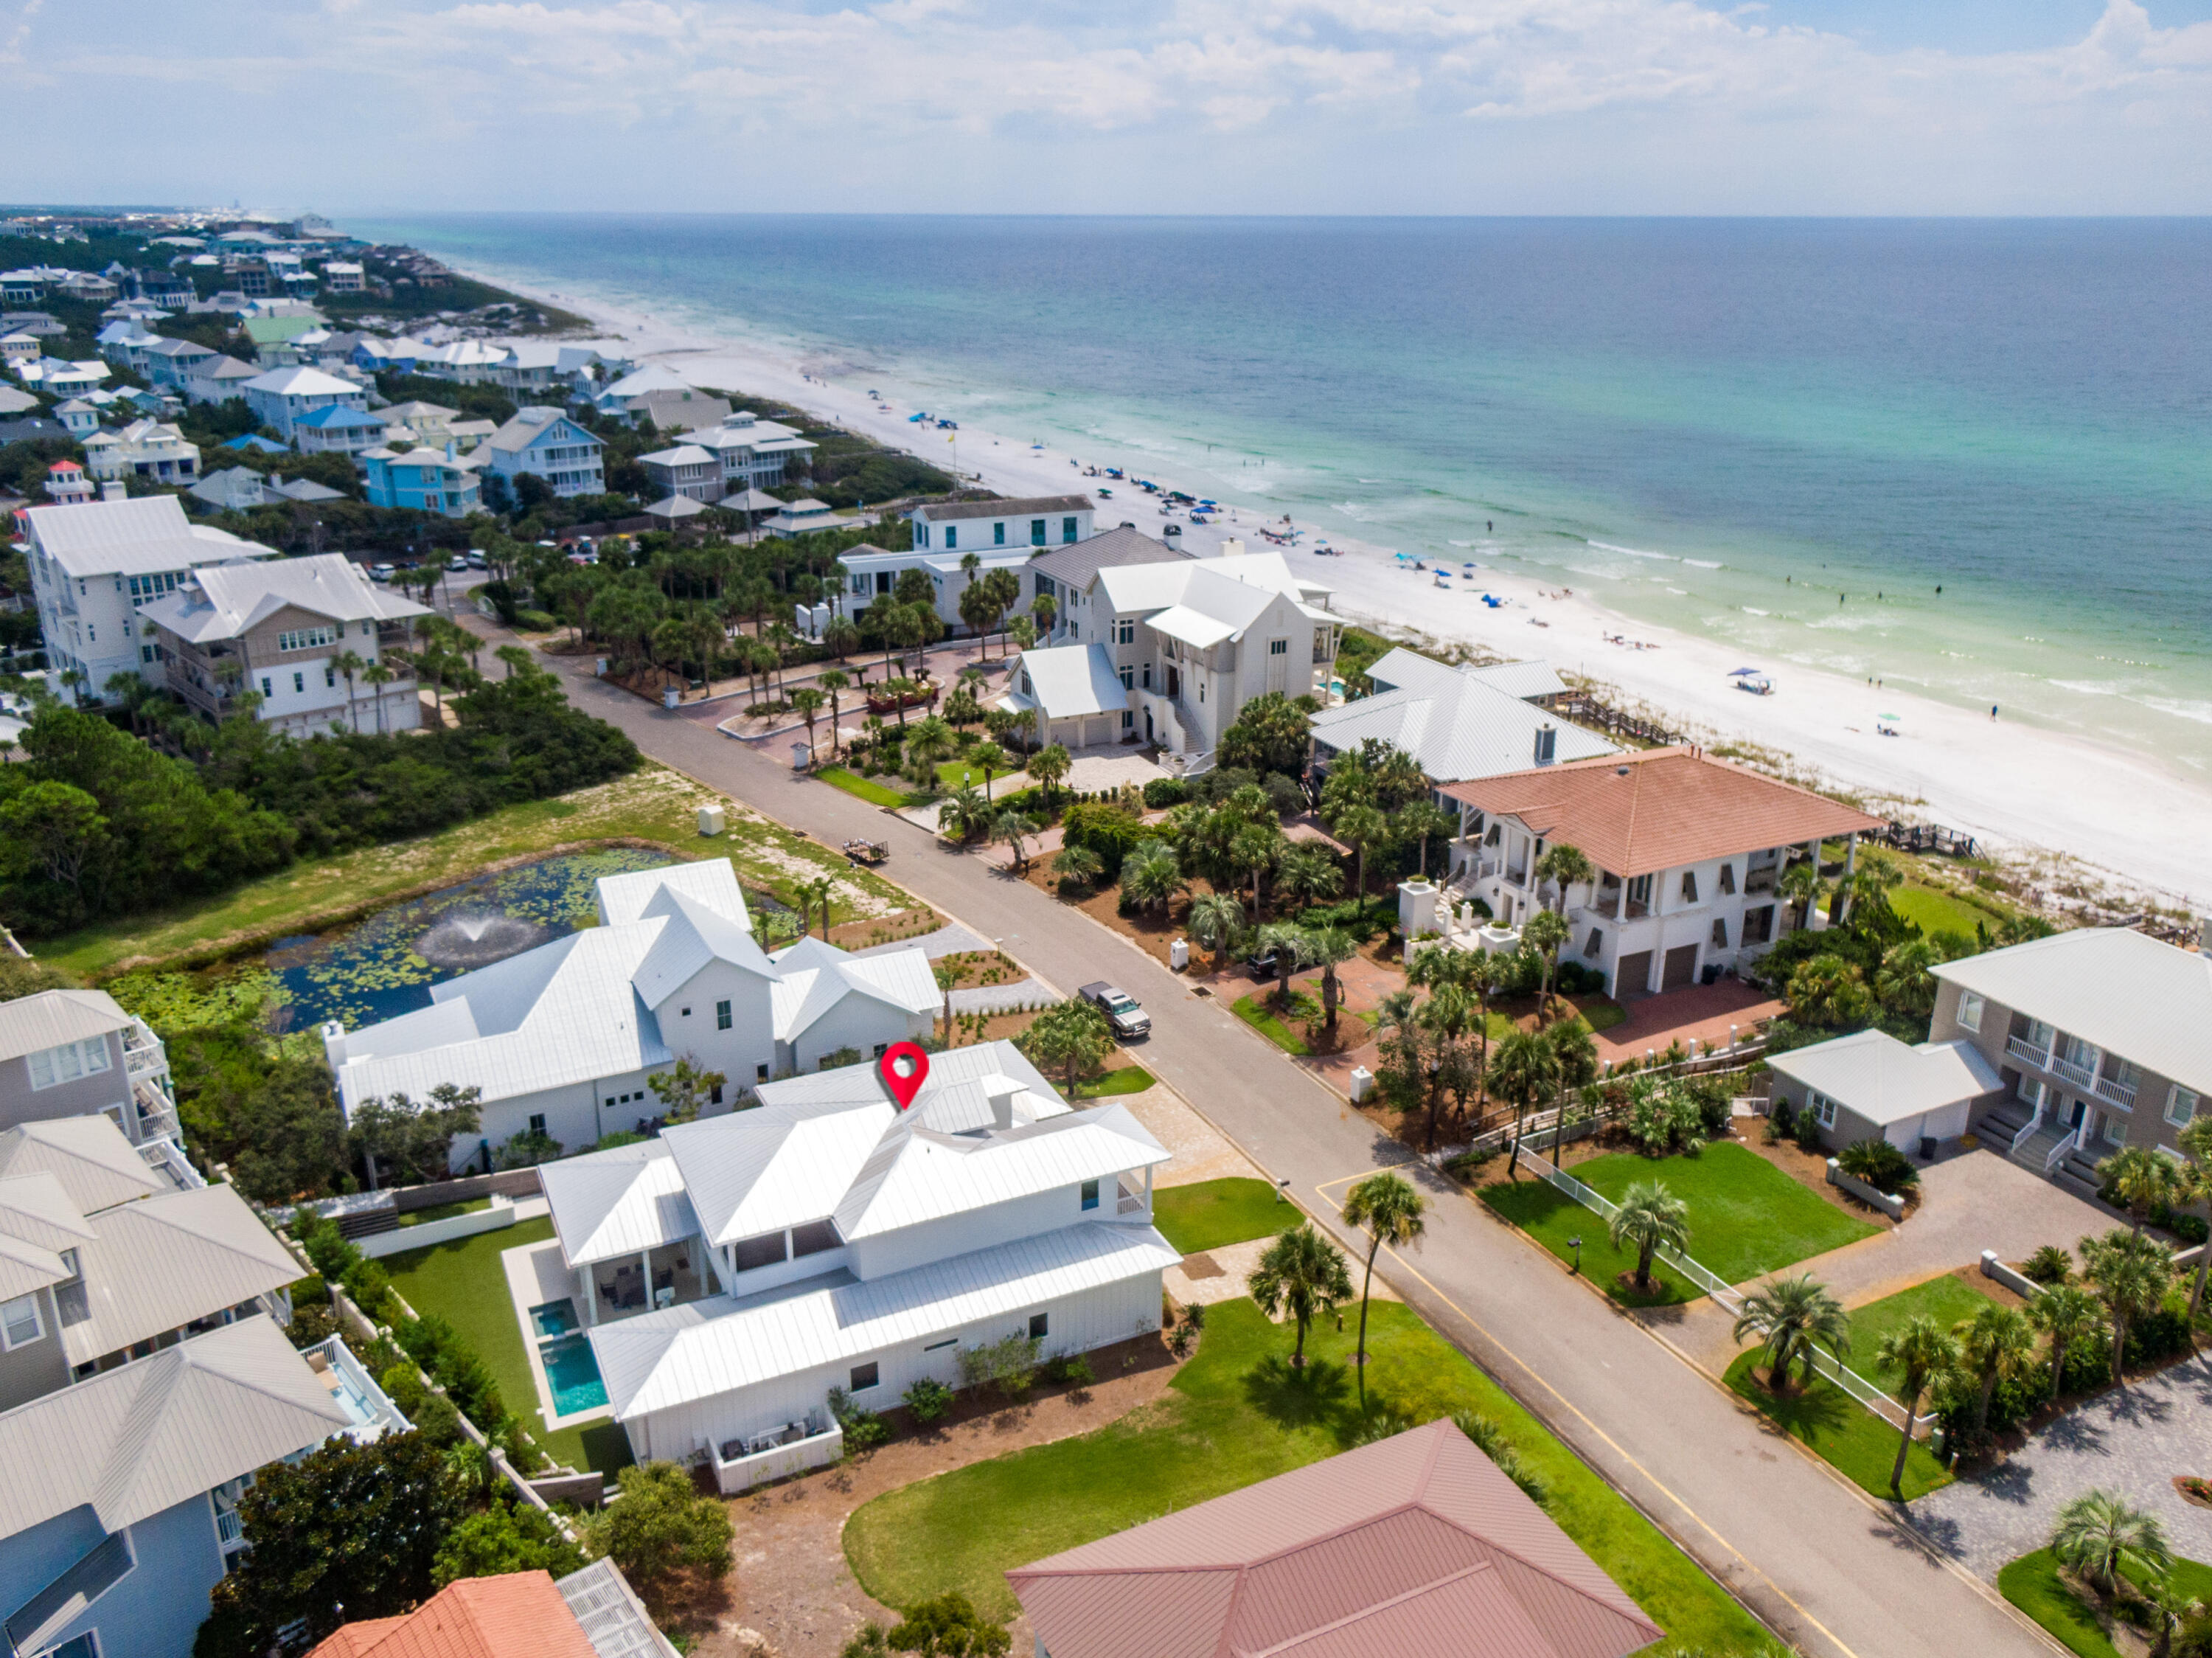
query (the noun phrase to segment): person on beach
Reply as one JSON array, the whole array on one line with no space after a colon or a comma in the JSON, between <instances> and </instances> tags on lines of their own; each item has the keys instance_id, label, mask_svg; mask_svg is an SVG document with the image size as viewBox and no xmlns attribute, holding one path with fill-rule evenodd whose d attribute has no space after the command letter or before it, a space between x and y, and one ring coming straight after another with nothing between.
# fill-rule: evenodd
<instances>
[{"instance_id":1,"label":"person on beach","mask_svg":"<svg viewBox=\"0 0 2212 1658\"><path fill-rule=\"evenodd\" d=\"M1998 705L1993 704L1991 709L1990 716L1993 722L1998 718Z\"/></svg>"}]
</instances>

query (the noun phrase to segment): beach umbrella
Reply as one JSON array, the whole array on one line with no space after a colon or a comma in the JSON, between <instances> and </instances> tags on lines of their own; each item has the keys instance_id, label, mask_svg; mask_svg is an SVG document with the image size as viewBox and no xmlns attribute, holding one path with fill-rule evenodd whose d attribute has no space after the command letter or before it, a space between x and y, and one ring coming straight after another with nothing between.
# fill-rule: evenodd
<instances>
[{"instance_id":1,"label":"beach umbrella","mask_svg":"<svg viewBox=\"0 0 2212 1658\"><path fill-rule=\"evenodd\" d=\"M1753 667L1744 667L1732 671L1727 677L1737 678L1743 677L1754 677L1759 675L1762 671Z\"/></svg>"}]
</instances>

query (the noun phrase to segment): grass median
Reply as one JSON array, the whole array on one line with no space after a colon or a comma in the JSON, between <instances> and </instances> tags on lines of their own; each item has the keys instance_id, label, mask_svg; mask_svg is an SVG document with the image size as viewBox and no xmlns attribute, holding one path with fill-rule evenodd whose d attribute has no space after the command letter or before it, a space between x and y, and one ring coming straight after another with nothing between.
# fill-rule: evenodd
<instances>
[{"instance_id":1,"label":"grass median","mask_svg":"<svg viewBox=\"0 0 2212 1658\"><path fill-rule=\"evenodd\" d=\"M1891 1497L1889 1480L1902 1430L1864 1407L1834 1384L1817 1377L1777 1399L1751 1373L1764 1362L1764 1350L1754 1348L1739 1356L1725 1373L1725 1383L1770 1421L1819 1454L1847 1478L1876 1497ZM1900 1490L1906 1502L1951 1483L1954 1477L1921 1442L1915 1442L1909 1452Z\"/></svg>"},{"instance_id":2,"label":"grass median","mask_svg":"<svg viewBox=\"0 0 2212 1658\"><path fill-rule=\"evenodd\" d=\"M1237 1017L1261 1033L1279 1048L1294 1056L1304 1056L1311 1052L1309 1045L1269 1009L1266 991L1245 996L1233 1003L1231 1010Z\"/></svg>"}]
</instances>

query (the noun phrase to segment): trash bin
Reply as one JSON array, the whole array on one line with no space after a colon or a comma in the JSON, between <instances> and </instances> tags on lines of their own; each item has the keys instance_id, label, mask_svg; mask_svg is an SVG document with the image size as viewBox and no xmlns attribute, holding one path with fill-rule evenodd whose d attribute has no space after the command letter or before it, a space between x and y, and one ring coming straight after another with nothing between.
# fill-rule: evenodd
<instances>
[{"instance_id":1,"label":"trash bin","mask_svg":"<svg viewBox=\"0 0 2212 1658\"><path fill-rule=\"evenodd\" d=\"M664 688L663 696L664 708L672 710L676 709L680 704L682 692L680 687L674 686L668 686Z\"/></svg>"},{"instance_id":2,"label":"trash bin","mask_svg":"<svg viewBox=\"0 0 2212 1658\"><path fill-rule=\"evenodd\" d=\"M1919 1138L1919 1156L1923 1161L1932 1161L1936 1155L1938 1143L1936 1137L1929 1135L1922 1135Z\"/></svg>"},{"instance_id":3,"label":"trash bin","mask_svg":"<svg viewBox=\"0 0 2212 1658\"><path fill-rule=\"evenodd\" d=\"M1702 972L1702 984L1708 985L1717 984L1722 973L1722 965L1717 963L1709 963L1705 966Z\"/></svg>"}]
</instances>

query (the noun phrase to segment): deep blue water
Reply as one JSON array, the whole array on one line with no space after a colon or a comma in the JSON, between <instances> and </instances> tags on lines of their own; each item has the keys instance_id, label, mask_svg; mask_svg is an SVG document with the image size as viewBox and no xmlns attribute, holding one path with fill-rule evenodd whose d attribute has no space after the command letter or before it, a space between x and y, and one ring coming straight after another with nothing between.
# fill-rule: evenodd
<instances>
[{"instance_id":1,"label":"deep blue water","mask_svg":"<svg viewBox=\"0 0 2212 1658\"><path fill-rule=\"evenodd\" d=\"M1632 614L1741 643L1745 651L1889 680L2212 765L2212 221L1165 220L514 215L418 218L349 227L534 284L629 304L703 330L799 344L834 376L863 373L983 425L1146 461L1152 472L1407 551L1468 550L1543 567Z\"/></svg>"}]
</instances>

